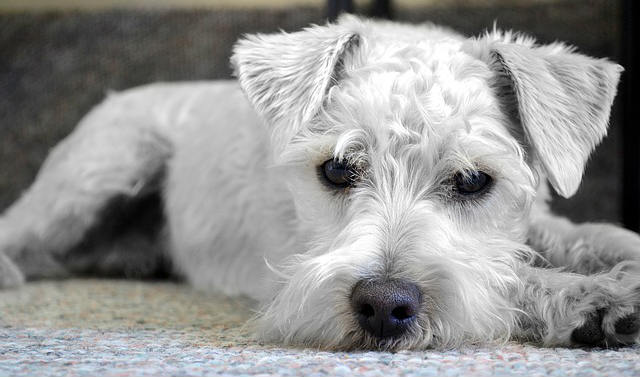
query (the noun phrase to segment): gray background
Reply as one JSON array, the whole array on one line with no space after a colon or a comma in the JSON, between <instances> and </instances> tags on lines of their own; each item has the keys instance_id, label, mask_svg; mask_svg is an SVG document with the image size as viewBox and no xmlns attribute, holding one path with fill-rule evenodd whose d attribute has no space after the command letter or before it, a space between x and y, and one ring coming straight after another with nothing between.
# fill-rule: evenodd
<instances>
[{"instance_id":1,"label":"gray background","mask_svg":"<svg viewBox=\"0 0 640 377\"><path fill-rule=\"evenodd\" d=\"M122 10L82 12L11 13L0 14L0 210L6 208L32 181L49 148L71 131L82 115L102 99L107 90L119 90L154 81L192 80L226 78L231 77L228 60L233 42L243 33L295 30L310 23L324 23L324 9L311 7L288 9L260 10ZM497 21L499 26L531 33L542 42L561 40L574 44L583 52L595 56L616 58L619 53L619 30L620 10L616 1L598 0L564 0L538 3L533 5L503 5L491 8L479 6L427 7L396 10L396 19L414 22L430 21L450 26L468 35L477 34ZM553 205L558 211L576 220L599 220L620 221L621 127L614 116L609 136L589 163L585 180L577 195L569 200L557 200Z\"/></svg>"}]
</instances>

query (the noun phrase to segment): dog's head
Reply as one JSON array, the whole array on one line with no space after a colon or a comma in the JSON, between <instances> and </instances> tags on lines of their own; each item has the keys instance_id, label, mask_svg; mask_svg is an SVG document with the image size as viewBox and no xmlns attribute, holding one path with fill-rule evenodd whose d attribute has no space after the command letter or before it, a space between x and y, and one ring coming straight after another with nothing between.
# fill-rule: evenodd
<instances>
[{"instance_id":1,"label":"dog's head","mask_svg":"<svg viewBox=\"0 0 640 377\"><path fill-rule=\"evenodd\" d=\"M237 43L232 61L242 88L272 132L272 150L297 206L299 253L277 267L281 273L273 301L261 312L260 325L264 337L281 342L335 348L401 348L446 347L507 337L517 318L508 293L520 284L516 266L531 254L526 242L528 216L540 182L546 178L560 195L569 197L577 190L588 156L604 135L621 68L613 63L584 56L561 44L538 46L530 39L496 31L470 40L442 28L365 21L346 16L336 24L309 28L297 33L249 36Z\"/></svg>"}]
</instances>

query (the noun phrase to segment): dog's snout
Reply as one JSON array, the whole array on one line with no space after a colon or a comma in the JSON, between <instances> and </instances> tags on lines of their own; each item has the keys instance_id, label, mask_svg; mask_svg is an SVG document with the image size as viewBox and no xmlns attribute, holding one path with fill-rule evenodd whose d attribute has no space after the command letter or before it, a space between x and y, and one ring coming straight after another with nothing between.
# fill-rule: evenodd
<instances>
[{"instance_id":1,"label":"dog's snout","mask_svg":"<svg viewBox=\"0 0 640 377\"><path fill-rule=\"evenodd\" d=\"M399 336L407 330L411 324L416 321L420 305L421 296L419 288L414 284L401 280L362 280L357 283L352 292L351 301L353 309L360 325L365 331L378 338L386 338Z\"/></svg>"}]
</instances>

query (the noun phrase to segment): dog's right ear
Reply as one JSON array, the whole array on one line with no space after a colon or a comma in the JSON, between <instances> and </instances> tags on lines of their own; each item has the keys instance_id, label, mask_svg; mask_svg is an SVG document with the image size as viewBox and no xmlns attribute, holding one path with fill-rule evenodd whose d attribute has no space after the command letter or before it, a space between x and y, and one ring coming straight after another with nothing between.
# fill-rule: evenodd
<instances>
[{"instance_id":1,"label":"dog's right ear","mask_svg":"<svg viewBox=\"0 0 640 377\"><path fill-rule=\"evenodd\" d=\"M576 191L581 181L586 161L593 150L606 134L611 106L614 99L622 67L605 59L596 59L577 53L571 48L559 43L543 46L535 45L532 39L524 37L512 38L510 34L495 32L476 42L476 53L485 60L496 73L498 91L507 101L510 113L515 113L521 124L527 142L557 193L564 197L571 197Z\"/></svg>"},{"instance_id":2,"label":"dog's right ear","mask_svg":"<svg viewBox=\"0 0 640 377\"><path fill-rule=\"evenodd\" d=\"M301 125L312 119L317 113L322 105L328 90L339 80L346 56L359 45L359 37L357 33L340 22L339 24L330 24L326 26L314 26L295 33L259 34L247 36L236 43L231 61L236 75L244 92L259 114L273 127L272 131L277 143L286 143L299 130Z\"/></svg>"}]
</instances>

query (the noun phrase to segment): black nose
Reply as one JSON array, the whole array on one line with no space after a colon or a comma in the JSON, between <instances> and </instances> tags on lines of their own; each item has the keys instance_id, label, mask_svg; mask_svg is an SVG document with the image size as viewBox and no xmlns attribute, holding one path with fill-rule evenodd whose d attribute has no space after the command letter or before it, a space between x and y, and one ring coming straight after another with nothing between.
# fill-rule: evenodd
<instances>
[{"instance_id":1,"label":"black nose","mask_svg":"<svg viewBox=\"0 0 640 377\"><path fill-rule=\"evenodd\" d=\"M420 291L416 285L402 280L361 280L354 287L351 298L352 305L361 327L366 331L379 338L386 338L398 336L405 332L416 319L419 310L421 296Z\"/></svg>"}]
</instances>

